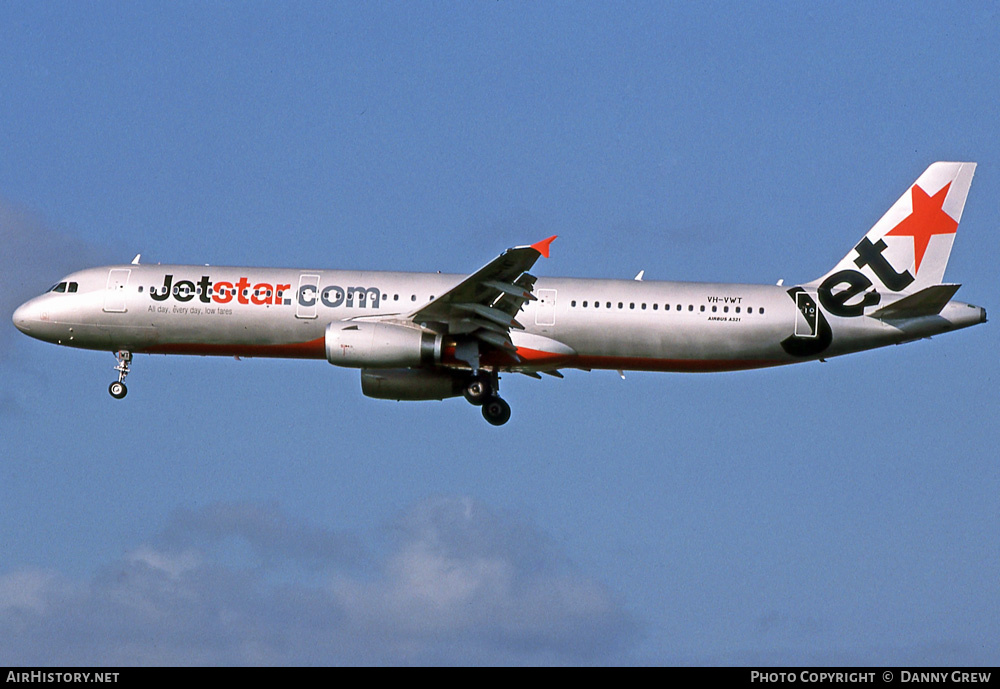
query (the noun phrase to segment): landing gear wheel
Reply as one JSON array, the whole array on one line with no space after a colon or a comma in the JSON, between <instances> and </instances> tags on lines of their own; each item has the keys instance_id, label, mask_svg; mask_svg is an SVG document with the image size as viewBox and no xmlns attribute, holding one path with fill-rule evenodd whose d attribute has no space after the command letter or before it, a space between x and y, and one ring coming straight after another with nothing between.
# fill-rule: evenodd
<instances>
[{"instance_id":1,"label":"landing gear wheel","mask_svg":"<svg viewBox=\"0 0 1000 689\"><path fill-rule=\"evenodd\" d=\"M121 399L125 397L127 393L127 388L125 384L117 381L110 384L109 388L109 392L111 396L117 399Z\"/></svg>"},{"instance_id":2,"label":"landing gear wheel","mask_svg":"<svg viewBox=\"0 0 1000 689\"><path fill-rule=\"evenodd\" d=\"M127 388L124 382L130 370L130 366L132 358L131 352L124 350L118 350L115 354L118 363L114 370L118 372L118 381L114 382L109 385L109 392L115 399L121 399L125 397L127 393Z\"/></svg>"},{"instance_id":3,"label":"landing gear wheel","mask_svg":"<svg viewBox=\"0 0 1000 689\"><path fill-rule=\"evenodd\" d=\"M482 406L482 414L486 421L495 426L500 426L506 423L510 419L511 413L511 408L503 399L494 396L488 399Z\"/></svg>"},{"instance_id":4,"label":"landing gear wheel","mask_svg":"<svg viewBox=\"0 0 1000 689\"><path fill-rule=\"evenodd\" d=\"M480 376L472 379L470 381L462 391L467 401L474 406L481 406L492 396L493 392L488 380Z\"/></svg>"}]
</instances>

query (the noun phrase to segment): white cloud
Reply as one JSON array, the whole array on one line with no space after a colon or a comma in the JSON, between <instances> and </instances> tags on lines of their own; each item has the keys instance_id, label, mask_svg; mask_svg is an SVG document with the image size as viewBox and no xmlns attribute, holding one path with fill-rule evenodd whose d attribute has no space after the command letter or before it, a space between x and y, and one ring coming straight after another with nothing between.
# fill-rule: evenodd
<instances>
[{"instance_id":1,"label":"white cloud","mask_svg":"<svg viewBox=\"0 0 1000 689\"><path fill-rule=\"evenodd\" d=\"M0 576L0 613L10 613L16 611L44 614L48 606L49 599L53 594L63 592L64 585L61 579L53 573L40 570L24 570Z\"/></svg>"},{"instance_id":2,"label":"white cloud","mask_svg":"<svg viewBox=\"0 0 1000 689\"><path fill-rule=\"evenodd\" d=\"M167 573L172 579L176 579L186 572L196 569L200 563L201 559L196 551L190 549L180 553L167 553L155 550L148 546L142 546L128 555L127 560L133 563L139 563L153 569Z\"/></svg>"},{"instance_id":3,"label":"white cloud","mask_svg":"<svg viewBox=\"0 0 1000 689\"><path fill-rule=\"evenodd\" d=\"M16 606L20 614L0 616L0 664L211 664L480 663L597 662L611 660L633 639L635 626L618 601L599 583L576 571L551 542L531 528L465 497L428 500L404 514L392 527L393 541L384 554L371 555L354 536L294 522L273 506L224 504L179 513L163 532L106 567L88 583L71 584L57 574L25 570L0 578L0 611Z\"/></svg>"}]
</instances>

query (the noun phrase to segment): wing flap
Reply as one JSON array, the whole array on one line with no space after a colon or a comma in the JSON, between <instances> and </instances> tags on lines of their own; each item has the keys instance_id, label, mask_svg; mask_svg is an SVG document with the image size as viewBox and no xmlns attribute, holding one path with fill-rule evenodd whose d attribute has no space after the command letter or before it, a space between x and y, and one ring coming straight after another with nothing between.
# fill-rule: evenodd
<instances>
[{"instance_id":1,"label":"wing flap","mask_svg":"<svg viewBox=\"0 0 1000 689\"><path fill-rule=\"evenodd\" d=\"M450 306L460 311L472 312L486 319L506 328L515 328L523 331L524 326L508 314L492 307L476 303L454 303Z\"/></svg>"},{"instance_id":2,"label":"wing flap","mask_svg":"<svg viewBox=\"0 0 1000 689\"><path fill-rule=\"evenodd\" d=\"M449 324L449 333L455 335L469 334L481 329L489 330L501 334L507 334L510 329L496 323L482 319L476 318L465 318L453 321Z\"/></svg>"},{"instance_id":3,"label":"wing flap","mask_svg":"<svg viewBox=\"0 0 1000 689\"><path fill-rule=\"evenodd\" d=\"M527 301L536 300L536 297L530 292L515 284L503 282L498 280L488 280L481 283L485 287L492 288L510 295Z\"/></svg>"},{"instance_id":4,"label":"wing flap","mask_svg":"<svg viewBox=\"0 0 1000 689\"><path fill-rule=\"evenodd\" d=\"M509 314L512 316L516 315L527 301L533 301L537 299L532 293L536 278L528 273L524 273L512 284L519 289L528 294L530 298L526 299L520 295L513 295L506 292L502 293L492 306L496 309Z\"/></svg>"},{"instance_id":5,"label":"wing flap","mask_svg":"<svg viewBox=\"0 0 1000 689\"><path fill-rule=\"evenodd\" d=\"M501 334L488 330L483 331L477 331L474 335L481 340L512 353L516 353L517 349L512 343L506 334Z\"/></svg>"}]
</instances>

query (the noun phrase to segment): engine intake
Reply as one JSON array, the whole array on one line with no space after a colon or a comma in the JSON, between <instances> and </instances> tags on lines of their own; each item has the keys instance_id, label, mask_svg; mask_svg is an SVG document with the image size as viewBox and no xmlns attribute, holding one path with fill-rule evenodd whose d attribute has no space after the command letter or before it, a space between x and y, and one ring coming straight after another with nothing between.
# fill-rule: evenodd
<instances>
[{"instance_id":1,"label":"engine intake","mask_svg":"<svg viewBox=\"0 0 1000 689\"><path fill-rule=\"evenodd\" d=\"M325 348L328 361L334 365L356 368L398 368L434 364L441 361L442 335L414 328L384 323L346 322L336 322L328 324L325 334Z\"/></svg>"}]
</instances>

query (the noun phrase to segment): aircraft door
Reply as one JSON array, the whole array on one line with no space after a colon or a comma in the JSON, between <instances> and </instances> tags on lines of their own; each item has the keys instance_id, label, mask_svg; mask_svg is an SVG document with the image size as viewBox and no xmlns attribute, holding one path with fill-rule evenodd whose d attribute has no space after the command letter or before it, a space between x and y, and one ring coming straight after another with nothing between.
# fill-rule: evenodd
<instances>
[{"instance_id":1,"label":"aircraft door","mask_svg":"<svg viewBox=\"0 0 1000 689\"><path fill-rule=\"evenodd\" d=\"M320 276L316 274L301 274L298 289L295 296L296 300L296 318L311 319L317 318L317 303L319 299L319 284Z\"/></svg>"},{"instance_id":2,"label":"aircraft door","mask_svg":"<svg viewBox=\"0 0 1000 689\"><path fill-rule=\"evenodd\" d=\"M105 301L103 311L113 313L123 313L127 311L126 298L126 290L131 270L129 269L110 269L106 288Z\"/></svg>"},{"instance_id":3,"label":"aircraft door","mask_svg":"<svg viewBox=\"0 0 1000 689\"><path fill-rule=\"evenodd\" d=\"M534 292L537 298L535 305L535 324L541 326L554 326L556 298L557 291L553 289L539 289Z\"/></svg>"},{"instance_id":4,"label":"aircraft door","mask_svg":"<svg viewBox=\"0 0 1000 689\"><path fill-rule=\"evenodd\" d=\"M818 336L818 324L819 310L815 299L815 295L804 291L796 293L796 302L797 312L795 318L795 324L794 333L796 337L810 338L814 338Z\"/></svg>"}]
</instances>

